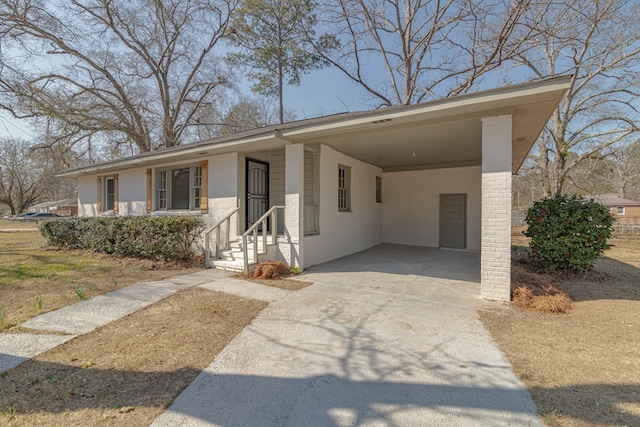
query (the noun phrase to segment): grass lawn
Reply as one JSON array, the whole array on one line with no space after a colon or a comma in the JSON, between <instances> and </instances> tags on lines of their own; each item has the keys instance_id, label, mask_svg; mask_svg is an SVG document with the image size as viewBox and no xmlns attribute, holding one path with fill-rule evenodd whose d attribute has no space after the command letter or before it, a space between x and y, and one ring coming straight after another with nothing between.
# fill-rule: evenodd
<instances>
[{"instance_id":1,"label":"grass lawn","mask_svg":"<svg viewBox=\"0 0 640 427\"><path fill-rule=\"evenodd\" d=\"M77 337L0 375L0 426L123 426L148 426L173 400L268 303L195 288L186 289L88 334Z\"/></svg>"},{"instance_id":2,"label":"grass lawn","mask_svg":"<svg viewBox=\"0 0 640 427\"><path fill-rule=\"evenodd\" d=\"M0 374L0 425L17 426L120 426L149 425L173 400L268 303L256 301L194 287L183 290L143 309L85 335L80 336ZM4 317L0 334L22 334L30 331L10 326L37 314L79 301L81 292L86 298L138 282L147 282L197 270L139 260L115 258L86 251L64 251L43 247L43 239L31 223L31 231L1 232L12 227L13 222L0 221L0 308ZM310 284L282 279L263 283L295 291Z\"/></svg>"},{"instance_id":3,"label":"grass lawn","mask_svg":"<svg viewBox=\"0 0 640 427\"><path fill-rule=\"evenodd\" d=\"M34 221L9 220L4 220L0 219L0 231L7 230L38 230L38 224Z\"/></svg>"},{"instance_id":4,"label":"grass lawn","mask_svg":"<svg viewBox=\"0 0 640 427\"><path fill-rule=\"evenodd\" d=\"M85 251L66 251L43 247L45 242L34 223L22 223L18 221L0 221L0 331L11 327L35 315L77 302L82 298L87 298L135 283L157 280L192 271L181 266L131 259L120 259ZM10 232L2 232L2 230L18 228L18 226L32 231Z\"/></svg>"},{"instance_id":5,"label":"grass lawn","mask_svg":"<svg viewBox=\"0 0 640 427\"><path fill-rule=\"evenodd\" d=\"M481 313L480 317L513 365L516 372L529 389L547 426L640 425L640 256L640 235L627 235L614 238L610 243L614 245L597 264L597 269L609 275L609 279L603 282L594 282L575 280L562 283L557 286L569 294L574 303L573 308L568 314L553 315L536 313L508 306L495 310ZM515 232L513 244L524 245L526 240Z\"/></svg>"}]
</instances>

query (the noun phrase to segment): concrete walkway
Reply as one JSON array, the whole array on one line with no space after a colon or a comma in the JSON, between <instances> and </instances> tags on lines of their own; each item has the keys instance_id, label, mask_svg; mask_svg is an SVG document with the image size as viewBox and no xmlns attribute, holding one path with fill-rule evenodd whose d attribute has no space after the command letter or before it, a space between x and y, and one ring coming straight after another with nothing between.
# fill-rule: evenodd
<instances>
[{"instance_id":1,"label":"concrete walkway","mask_svg":"<svg viewBox=\"0 0 640 427\"><path fill-rule=\"evenodd\" d=\"M229 277L230 273L209 269L164 280L132 285L34 317L22 323L21 326L39 333L0 333L0 373L80 335L89 333L99 327L114 321L152 304L185 288L195 286L201 286L206 289L237 294L244 297L250 297L270 302L288 295L288 291L255 284Z\"/></svg>"},{"instance_id":2,"label":"concrete walkway","mask_svg":"<svg viewBox=\"0 0 640 427\"><path fill-rule=\"evenodd\" d=\"M479 257L477 253L444 251L393 245L381 245L367 251L313 268L300 278L315 284L272 303L246 328L241 332L152 425L156 427L175 426L383 426L437 425L442 426L543 426L530 396L477 318L476 310L493 305L479 299Z\"/></svg>"}]
</instances>

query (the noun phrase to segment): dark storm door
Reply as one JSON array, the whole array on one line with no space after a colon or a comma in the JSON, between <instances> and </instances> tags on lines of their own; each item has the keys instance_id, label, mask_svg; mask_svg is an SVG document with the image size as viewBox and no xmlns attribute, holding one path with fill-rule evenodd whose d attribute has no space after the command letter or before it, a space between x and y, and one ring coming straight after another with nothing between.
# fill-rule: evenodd
<instances>
[{"instance_id":1,"label":"dark storm door","mask_svg":"<svg viewBox=\"0 0 640 427\"><path fill-rule=\"evenodd\" d=\"M440 247L447 248L466 249L466 194L440 194Z\"/></svg>"},{"instance_id":2,"label":"dark storm door","mask_svg":"<svg viewBox=\"0 0 640 427\"><path fill-rule=\"evenodd\" d=\"M268 192L269 186L269 164L251 159L247 159L246 174L246 226L247 230L251 226L268 210L269 204L269 196Z\"/></svg>"}]
</instances>

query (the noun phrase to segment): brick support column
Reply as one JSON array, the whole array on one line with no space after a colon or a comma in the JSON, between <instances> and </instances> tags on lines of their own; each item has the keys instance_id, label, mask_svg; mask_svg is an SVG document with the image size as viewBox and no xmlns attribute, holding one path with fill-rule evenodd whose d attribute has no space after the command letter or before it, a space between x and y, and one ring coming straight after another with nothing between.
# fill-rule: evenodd
<instances>
[{"instance_id":1,"label":"brick support column","mask_svg":"<svg viewBox=\"0 0 640 427\"><path fill-rule=\"evenodd\" d=\"M510 115L482 118L482 185L481 262L481 295L484 299L510 301L511 243L511 199L512 177L511 171L512 153L512 118Z\"/></svg>"},{"instance_id":2,"label":"brick support column","mask_svg":"<svg viewBox=\"0 0 640 427\"><path fill-rule=\"evenodd\" d=\"M304 146L301 144L292 144L285 146L285 236L289 244L290 252L288 262L292 267L296 266L302 271L304 266L303 241L304 231L303 227L304 199L303 191L304 187Z\"/></svg>"}]
</instances>

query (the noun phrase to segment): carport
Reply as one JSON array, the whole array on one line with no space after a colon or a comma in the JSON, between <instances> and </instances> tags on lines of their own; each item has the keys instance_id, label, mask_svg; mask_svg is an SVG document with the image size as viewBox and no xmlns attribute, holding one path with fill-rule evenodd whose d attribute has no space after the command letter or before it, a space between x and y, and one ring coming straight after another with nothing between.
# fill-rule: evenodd
<instances>
[{"instance_id":1,"label":"carport","mask_svg":"<svg viewBox=\"0 0 640 427\"><path fill-rule=\"evenodd\" d=\"M363 165L378 168L381 198L380 219L374 215L377 207L369 205L354 214L356 221L320 203L321 235L305 236L303 247L297 249L304 266L315 265L381 242L437 248L480 251L481 294L484 299L510 300L510 273L511 177L519 169L568 87L568 78L562 77L501 88L413 106L399 106L365 114L354 113L313 125L279 131L279 137L293 144L285 147L292 152L295 145L319 144L321 189L324 175L333 178L335 165L347 158L358 159ZM358 190L365 194L371 191L365 182ZM325 154L331 158L323 170L322 159ZM366 242L362 235L371 237Z\"/></svg>"}]
</instances>

